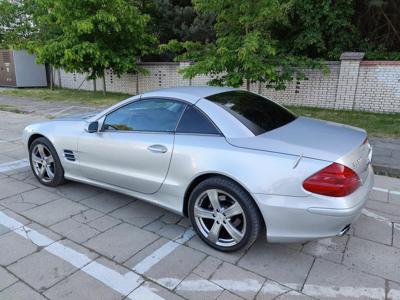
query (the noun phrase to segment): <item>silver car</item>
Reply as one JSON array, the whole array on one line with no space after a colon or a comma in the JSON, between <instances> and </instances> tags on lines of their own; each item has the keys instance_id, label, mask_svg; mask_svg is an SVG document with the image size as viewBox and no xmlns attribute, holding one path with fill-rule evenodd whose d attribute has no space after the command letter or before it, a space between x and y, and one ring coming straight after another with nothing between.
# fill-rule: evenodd
<instances>
[{"instance_id":1,"label":"silver car","mask_svg":"<svg viewBox=\"0 0 400 300\"><path fill-rule=\"evenodd\" d=\"M25 128L23 138L28 150L32 170L39 181L46 186L58 186L68 179L123 193L149 202L189 218L196 232L206 244L221 251L233 251L249 247L264 228L269 242L294 242L343 235L360 214L373 184L373 172L370 165L372 152L364 130L340 124L296 116L285 108L256 94L232 88L202 87L180 87L157 90L132 97L99 113L62 118L31 125Z\"/></svg>"}]
</instances>

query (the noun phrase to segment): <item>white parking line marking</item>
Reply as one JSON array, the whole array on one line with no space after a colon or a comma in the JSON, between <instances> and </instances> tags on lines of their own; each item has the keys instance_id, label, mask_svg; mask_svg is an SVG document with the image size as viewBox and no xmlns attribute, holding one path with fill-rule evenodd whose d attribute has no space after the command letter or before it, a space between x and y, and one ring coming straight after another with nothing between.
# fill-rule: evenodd
<instances>
[{"instance_id":1,"label":"white parking line marking","mask_svg":"<svg viewBox=\"0 0 400 300\"><path fill-rule=\"evenodd\" d=\"M362 211L362 214L366 216L370 217L380 222L382 222L391 227L392 227L392 222L387 218L383 216L377 214L371 211L364 208Z\"/></svg>"},{"instance_id":2,"label":"white parking line marking","mask_svg":"<svg viewBox=\"0 0 400 300\"><path fill-rule=\"evenodd\" d=\"M345 287L329 286L324 286L312 285L306 284L303 289L303 293L317 298L322 296L329 298L338 298L340 299L349 297L354 298L360 298L364 297L368 299L385 299L385 290L382 288L353 287L343 286Z\"/></svg>"},{"instance_id":3,"label":"white parking line marking","mask_svg":"<svg viewBox=\"0 0 400 300\"><path fill-rule=\"evenodd\" d=\"M389 192L389 190L387 189L376 187L371 188L376 191L385 192Z\"/></svg>"},{"instance_id":4,"label":"white parking line marking","mask_svg":"<svg viewBox=\"0 0 400 300\"><path fill-rule=\"evenodd\" d=\"M165 257L171 253L179 246L187 241L194 236L194 231L191 229L187 229L183 235L183 236L174 241L170 241L165 244L161 247L145 258L131 269L135 271L140 274L143 274L149 270L161 260Z\"/></svg>"},{"instance_id":5,"label":"white parking line marking","mask_svg":"<svg viewBox=\"0 0 400 300\"><path fill-rule=\"evenodd\" d=\"M144 282L143 278L137 274L131 271L128 272L123 275L91 259L85 255L77 251L49 238L42 234L23 224L1 212L0 213L0 224L6 227L12 231L39 246L44 247L43 249L56 256L66 261L92 277L98 280L110 288L131 299L145 299L141 296L145 294L153 299L163 299L150 290L142 286L139 293L131 293Z\"/></svg>"},{"instance_id":6,"label":"white parking line marking","mask_svg":"<svg viewBox=\"0 0 400 300\"><path fill-rule=\"evenodd\" d=\"M22 168L29 166L29 162L28 159L20 159L22 160L18 160L4 163L0 164L0 173L2 173Z\"/></svg>"}]
</instances>

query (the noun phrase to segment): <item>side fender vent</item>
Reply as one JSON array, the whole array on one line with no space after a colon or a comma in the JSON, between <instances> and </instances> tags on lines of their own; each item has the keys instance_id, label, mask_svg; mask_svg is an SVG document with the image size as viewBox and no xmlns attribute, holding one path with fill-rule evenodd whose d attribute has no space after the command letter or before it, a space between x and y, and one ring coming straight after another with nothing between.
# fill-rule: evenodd
<instances>
[{"instance_id":1,"label":"side fender vent","mask_svg":"<svg viewBox=\"0 0 400 300\"><path fill-rule=\"evenodd\" d=\"M73 151L71 150L64 150L64 155L65 159L71 161L75 161L75 157Z\"/></svg>"}]
</instances>

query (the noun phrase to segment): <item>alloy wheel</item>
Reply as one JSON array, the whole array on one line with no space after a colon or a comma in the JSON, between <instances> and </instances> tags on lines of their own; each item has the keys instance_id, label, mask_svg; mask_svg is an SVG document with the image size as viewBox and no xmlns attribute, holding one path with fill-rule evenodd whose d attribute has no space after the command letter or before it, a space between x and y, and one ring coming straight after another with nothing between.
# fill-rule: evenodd
<instances>
[{"instance_id":1,"label":"alloy wheel","mask_svg":"<svg viewBox=\"0 0 400 300\"><path fill-rule=\"evenodd\" d=\"M54 159L49 149L45 145L41 144L37 144L33 149L31 153L31 157L35 173L42 181L46 182L50 182L54 179L55 173L55 164Z\"/></svg>"},{"instance_id":2,"label":"alloy wheel","mask_svg":"<svg viewBox=\"0 0 400 300\"><path fill-rule=\"evenodd\" d=\"M209 189L205 191L196 199L194 207L194 215L196 224L201 233L206 238L211 242L219 246L226 247L230 247L239 243L245 236L247 223L245 214L239 202L231 195L221 190L215 189Z\"/></svg>"}]
</instances>

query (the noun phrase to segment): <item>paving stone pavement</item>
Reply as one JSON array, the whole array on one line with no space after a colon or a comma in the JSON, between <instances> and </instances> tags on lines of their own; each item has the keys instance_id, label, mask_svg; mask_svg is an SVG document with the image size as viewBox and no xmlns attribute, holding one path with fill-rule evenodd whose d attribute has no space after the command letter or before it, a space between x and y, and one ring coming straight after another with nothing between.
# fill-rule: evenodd
<instances>
[{"instance_id":1,"label":"paving stone pavement","mask_svg":"<svg viewBox=\"0 0 400 300\"><path fill-rule=\"evenodd\" d=\"M211 249L192 233L187 219L133 198L81 184L71 182L57 188L47 188L38 184L28 166L0 173L0 299L230 299L400 299L400 179L375 175L375 188L372 192L363 213L350 231L344 236L297 244L268 244L262 236L249 250L232 253L222 253ZM25 158L19 136L24 126L44 117L33 114L18 114L0 111L0 165Z\"/></svg>"}]
</instances>

